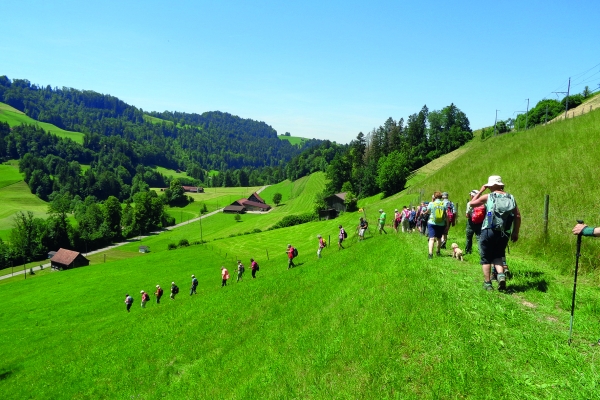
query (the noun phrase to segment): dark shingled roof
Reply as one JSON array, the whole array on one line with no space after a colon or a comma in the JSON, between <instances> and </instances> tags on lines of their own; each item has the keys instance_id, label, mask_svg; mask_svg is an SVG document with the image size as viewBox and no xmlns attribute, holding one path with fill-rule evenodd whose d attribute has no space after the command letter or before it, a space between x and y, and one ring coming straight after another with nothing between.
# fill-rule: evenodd
<instances>
[{"instance_id":1,"label":"dark shingled roof","mask_svg":"<svg viewBox=\"0 0 600 400\"><path fill-rule=\"evenodd\" d=\"M243 204L246 206L251 206L263 209L269 209L272 208L268 205L263 203L259 203L254 201L246 200L240 200L237 202L243 201L242 205Z\"/></svg>"}]
</instances>

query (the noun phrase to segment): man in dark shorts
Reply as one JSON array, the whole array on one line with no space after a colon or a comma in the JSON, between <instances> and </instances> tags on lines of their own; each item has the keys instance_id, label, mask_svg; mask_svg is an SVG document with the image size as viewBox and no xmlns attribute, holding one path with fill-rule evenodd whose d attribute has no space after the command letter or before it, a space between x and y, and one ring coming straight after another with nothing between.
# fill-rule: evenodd
<instances>
[{"instance_id":1,"label":"man in dark shorts","mask_svg":"<svg viewBox=\"0 0 600 400\"><path fill-rule=\"evenodd\" d=\"M497 272L498 290L506 290L505 261L505 252L509 239L514 242L518 241L521 219L520 213L513 196L504 191L504 184L499 176L490 176L487 183L475 194L469 205L474 208L482 205L486 205L486 217L483 222L480 238L481 265L484 277L484 290L493 290L491 279L492 265ZM481 195L487 189L491 190L489 194Z\"/></svg>"},{"instance_id":2,"label":"man in dark shorts","mask_svg":"<svg viewBox=\"0 0 600 400\"><path fill-rule=\"evenodd\" d=\"M434 243L437 242L437 249L436 254L440 256L441 239L444 233L447 232L449 225L445 210L445 204L442 200L442 192L436 191L433 196L433 201L429 203L427 210L427 215L429 216L427 225L429 241L428 242L428 258L433 259L433 251Z\"/></svg>"},{"instance_id":3,"label":"man in dark shorts","mask_svg":"<svg viewBox=\"0 0 600 400\"><path fill-rule=\"evenodd\" d=\"M339 224L338 246L338 250L344 249L343 242L345 238L346 234L344 229L341 224L340 226Z\"/></svg>"}]
</instances>

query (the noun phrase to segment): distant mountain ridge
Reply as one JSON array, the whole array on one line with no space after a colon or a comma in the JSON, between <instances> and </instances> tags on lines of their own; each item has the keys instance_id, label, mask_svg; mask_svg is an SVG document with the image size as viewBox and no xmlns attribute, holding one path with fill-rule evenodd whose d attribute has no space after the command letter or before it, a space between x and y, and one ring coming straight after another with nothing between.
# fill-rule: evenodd
<instances>
[{"instance_id":1,"label":"distant mountain ridge","mask_svg":"<svg viewBox=\"0 0 600 400\"><path fill-rule=\"evenodd\" d=\"M299 147L278 139L276 131L266 123L238 117L225 112L216 111L199 114L172 111L156 112L146 112L115 97L87 90L36 85L25 79L11 79L0 75L0 100L36 120L51 123L65 130L82 132L85 136L83 146L96 152L108 144L103 138L110 137L109 146L131 148L135 160L146 164L155 164L170 168L190 169L191 164L206 170L221 170L245 168L280 167L307 148L320 144L322 140L310 139ZM149 122L145 115L171 122L159 123L155 120ZM121 144L119 138L126 142Z\"/></svg>"}]
</instances>

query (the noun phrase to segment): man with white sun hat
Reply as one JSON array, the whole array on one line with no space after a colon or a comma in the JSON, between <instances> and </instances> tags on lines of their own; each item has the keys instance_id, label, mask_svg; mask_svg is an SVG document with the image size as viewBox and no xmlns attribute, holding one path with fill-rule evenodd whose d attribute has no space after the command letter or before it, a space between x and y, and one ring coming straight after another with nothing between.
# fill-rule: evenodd
<instances>
[{"instance_id":1,"label":"man with white sun hat","mask_svg":"<svg viewBox=\"0 0 600 400\"><path fill-rule=\"evenodd\" d=\"M509 239L514 242L518 240L521 221L521 216L514 197L510 194L504 191L504 184L500 176L489 176L488 181L473 197L469 204L473 208L483 205L486 207L486 216L483 222L479 244L481 253L481 262L484 278L484 289L493 290L491 282L491 271L493 265L496 270L499 290L505 290L506 286L505 265L504 267L505 252ZM482 195L486 190L490 190L489 194Z\"/></svg>"}]
</instances>

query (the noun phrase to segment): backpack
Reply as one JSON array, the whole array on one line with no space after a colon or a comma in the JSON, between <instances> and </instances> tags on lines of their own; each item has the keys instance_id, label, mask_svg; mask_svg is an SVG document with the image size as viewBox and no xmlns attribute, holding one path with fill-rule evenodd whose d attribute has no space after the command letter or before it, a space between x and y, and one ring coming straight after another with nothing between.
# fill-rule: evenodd
<instances>
[{"instance_id":1,"label":"backpack","mask_svg":"<svg viewBox=\"0 0 600 400\"><path fill-rule=\"evenodd\" d=\"M490 193L485 207L489 214L487 219L484 219L484 228L490 228L496 230L510 231L514 217L514 211L516 207L516 203L513 196L507 193L504 194Z\"/></svg>"},{"instance_id":2,"label":"backpack","mask_svg":"<svg viewBox=\"0 0 600 400\"><path fill-rule=\"evenodd\" d=\"M160 298L163 294L163 289L161 288L159 289L158 290L158 295Z\"/></svg>"},{"instance_id":3,"label":"backpack","mask_svg":"<svg viewBox=\"0 0 600 400\"><path fill-rule=\"evenodd\" d=\"M259 267L258 263L255 263L255 271L259 271Z\"/></svg>"},{"instance_id":4,"label":"backpack","mask_svg":"<svg viewBox=\"0 0 600 400\"><path fill-rule=\"evenodd\" d=\"M343 238L346 239L347 237L347 233L344 229L343 231Z\"/></svg>"},{"instance_id":5,"label":"backpack","mask_svg":"<svg viewBox=\"0 0 600 400\"><path fill-rule=\"evenodd\" d=\"M471 216L471 221L474 223L478 224L483 223L486 213L485 209L485 205L481 205L483 206L475 207L473 210Z\"/></svg>"},{"instance_id":6,"label":"backpack","mask_svg":"<svg viewBox=\"0 0 600 400\"><path fill-rule=\"evenodd\" d=\"M192 284L193 286L197 286L198 284L198 282L197 278L195 278L192 280Z\"/></svg>"},{"instance_id":7,"label":"backpack","mask_svg":"<svg viewBox=\"0 0 600 400\"><path fill-rule=\"evenodd\" d=\"M455 224L454 204L450 201L448 201L447 204L447 209L446 211L448 220L451 225L454 226Z\"/></svg>"},{"instance_id":8,"label":"backpack","mask_svg":"<svg viewBox=\"0 0 600 400\"><path fill-rule=\"evenodd\" d=\"M435 224L440 224L444 222L445 222L446 213L446 209L444 208L444 204L441 200L436 200L433 204L433 212L434 220Z\"/></svg>"},{"instance_id":9,"label":"backpack","mask_svg":"<svg viewBox=\"0 0 600 400\"><path fill-rule=\"evenodd\" d=\"M142 300L145 301L149 301L150 299L149 300L149 295L146 293L144 293L143 298Z\"/></svg>"},{"instance_id":10,"label":"backpack","mask_svg":"<svg viewBox=\"0 0 600 400\"><path fill-rule=\"evenodd\" d=\"M409 222L411 222L411 223L415 221L416 213L415 211L411 211L410 213Z\"/></svg>"},{"instance_id":11,"label":"backpack","mask_svg":"<svg viewBox=\"0 0 600 400\"><path fill-rule=\"evenodd\" d=\"M293 258L294 258L298 256L298 250L295 248L293 248L292 252Z\"/></svg>"},{"instance_id":12,"label":"backpack","mask_svg":"<svg viewBox=\"0 0 600 400\"><path fill-rule=\"evenodd\" d=\"M177 294L179 293L179 289L178 286L173 286L173 294Z\"/></svg>"}]
</instances>

